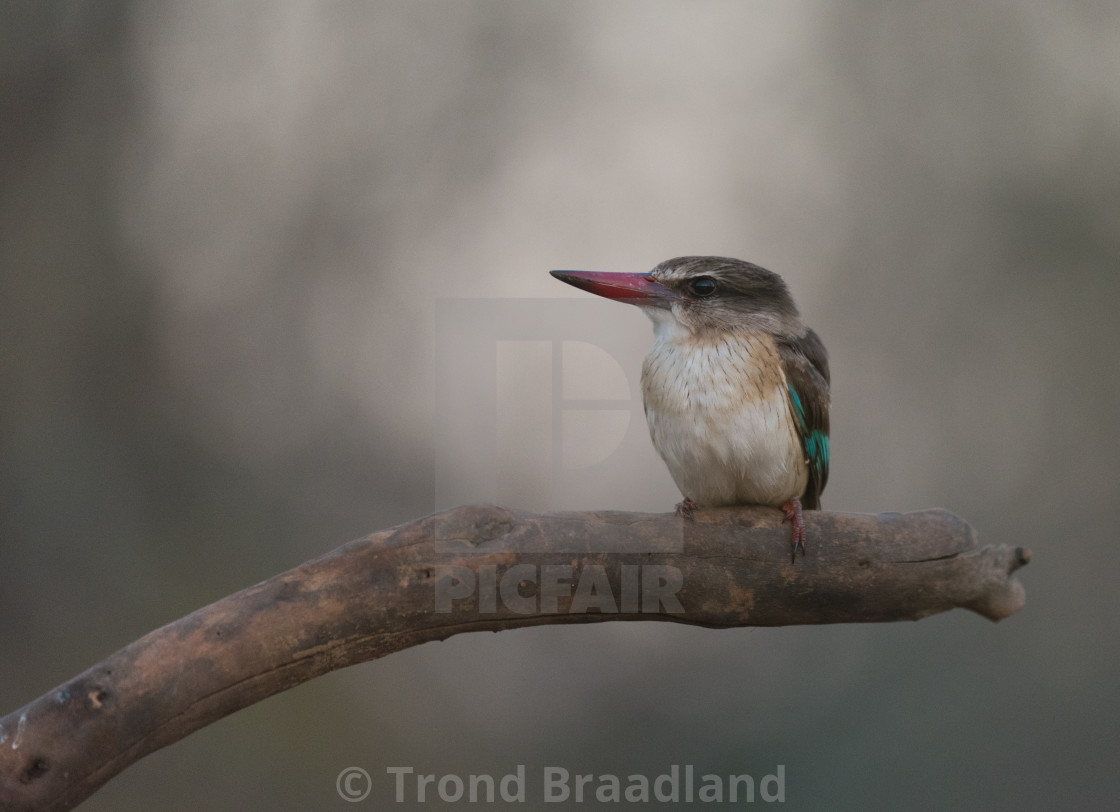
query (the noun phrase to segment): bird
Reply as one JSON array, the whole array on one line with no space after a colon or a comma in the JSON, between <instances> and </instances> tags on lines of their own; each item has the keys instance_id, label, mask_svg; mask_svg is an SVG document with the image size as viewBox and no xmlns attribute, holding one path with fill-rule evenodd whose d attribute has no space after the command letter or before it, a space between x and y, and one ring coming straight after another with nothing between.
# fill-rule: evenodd
<instances>
[{"instance_id":1,"label":"bird","mask_svg":"<svg viewBox=\"0 0 1120 812\"><path fill-rule=\"evenodd\" d=\"M684 256L662 262L647 273L629 273L553 270L551 276L585 291L640 307L653 322L654 340L641 370L643 404L651 439L683 497L675 512L689 518L701 507L748 504L778 507L791 525L792 560L805 555L805 528L802 510L818 510L829 472L830 375L827 351L817 333L803 323L786 282L778 274L747 261L719 256Z\"/></svg>"}]
</instances>

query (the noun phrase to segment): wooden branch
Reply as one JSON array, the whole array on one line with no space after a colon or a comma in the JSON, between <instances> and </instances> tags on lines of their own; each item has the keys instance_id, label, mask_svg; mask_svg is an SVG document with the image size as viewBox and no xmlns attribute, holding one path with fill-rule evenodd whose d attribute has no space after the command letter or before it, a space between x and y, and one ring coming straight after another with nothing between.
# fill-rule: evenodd
<instances>
[{"instance_id":1,"label":"wooden branch","mask_svg":"<svg viewBox=\"0 0 1120 812\"><path fill-rule=\"evenodd\" d=\"M1025 600L1022 586L1012 573L1029 561L1028 550L978 546L973 529L944 510L878 516L806 512L808 554L790 563L789 528L775 509L747 507L700 511L693 522L666 514L596 513L528 514L490 506L470 506L431 516L346 544L333 552L232 595L149 634L0 721L0 808L7 810L69 810L139 758L237 710L326 672L465 631L495 631L532 625L620 620L664 620L709 627L913 620L960 606L997 621L1019 611Z\"/></svg>"}]
</instances>

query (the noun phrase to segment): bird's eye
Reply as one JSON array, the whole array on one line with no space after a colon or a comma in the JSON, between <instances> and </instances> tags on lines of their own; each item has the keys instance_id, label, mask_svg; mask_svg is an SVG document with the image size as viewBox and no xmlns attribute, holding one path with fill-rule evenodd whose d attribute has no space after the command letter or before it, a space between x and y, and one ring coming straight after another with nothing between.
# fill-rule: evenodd
<instances>
[{"instance_id":1,"label":"bird's eye","mask_svg":"<svg viewBox=\"0 0 1120 812\"><path fill-rule=\"evenodd\" d=\"M704 298L712 295L716 292L717 286L714 279L706 277L699 277L690 281L688 287L690 293L699 298Z\"/></svg>"}]
</instances>

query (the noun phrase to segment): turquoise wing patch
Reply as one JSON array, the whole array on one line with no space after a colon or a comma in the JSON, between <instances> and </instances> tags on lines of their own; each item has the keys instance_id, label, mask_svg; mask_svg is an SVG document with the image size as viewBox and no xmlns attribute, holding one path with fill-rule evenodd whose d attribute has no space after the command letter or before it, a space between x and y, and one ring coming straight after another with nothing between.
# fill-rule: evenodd
<instances>
[{"instance_id":1,"label":"turquoise wing patch","mask_svg":"<svg viewBox=\"0 0 1120 812\"><path fill-rule=\"evenodd\" d=\"M818 476L829 468L829 437L827 433L819 429L811 429L808 424L804 407L800 396L792 384L787 383L787 388L799 432L806 455Z\"/></svg>"}]
</instances>

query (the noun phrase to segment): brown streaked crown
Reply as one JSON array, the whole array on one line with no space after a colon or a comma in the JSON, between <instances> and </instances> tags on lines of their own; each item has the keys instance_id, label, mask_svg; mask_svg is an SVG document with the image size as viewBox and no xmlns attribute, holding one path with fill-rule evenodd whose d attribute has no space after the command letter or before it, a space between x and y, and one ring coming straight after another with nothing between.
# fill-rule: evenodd
<instances>
[{"instance_id":1,"label":"brown streaked crown","mask_svg":"<svg viewBox=\"0 0 1120 812\"><path fill-rule=\"evenodd\" d=\"M650 273L654 279L680 294L681 298L673 302L673 310L678 322L695 332L734 330L759 330L781 335L797 336L805 332L797 308L783 279L777 274L752 263L733 258L710 256L686 256L668 260L657 265Z\"/></svg>"}]
</instances>

